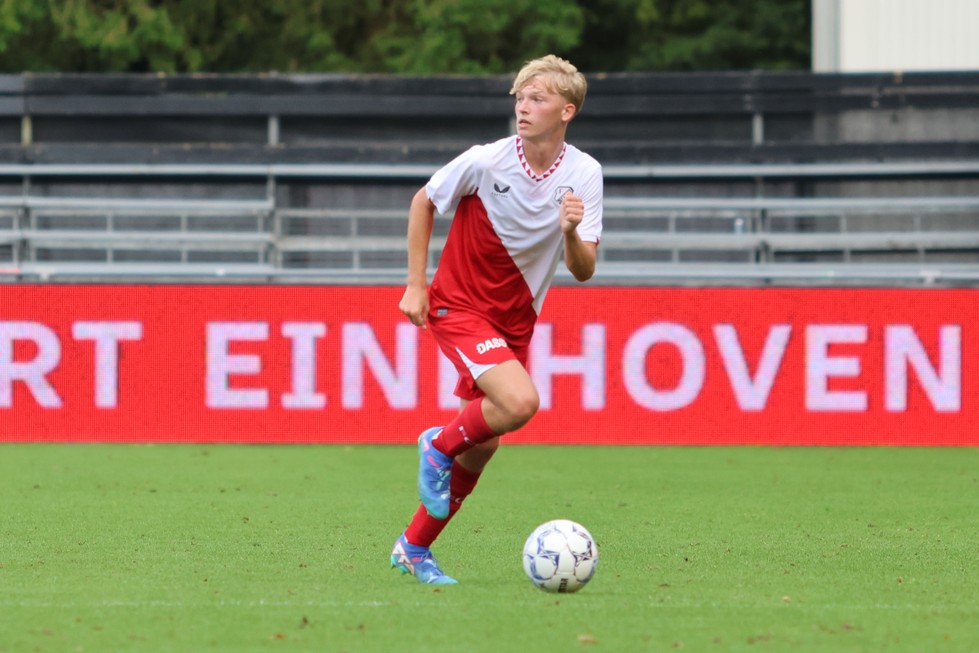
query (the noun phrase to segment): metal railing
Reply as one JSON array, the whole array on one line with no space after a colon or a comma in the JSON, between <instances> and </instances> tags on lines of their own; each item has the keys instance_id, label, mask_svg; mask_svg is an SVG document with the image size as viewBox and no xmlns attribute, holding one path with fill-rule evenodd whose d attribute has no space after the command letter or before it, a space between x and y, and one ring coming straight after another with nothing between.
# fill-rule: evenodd
<instances>
[{"instance_id":1,"label":"metal railing","mask_svg":"<svg viewBox=\"0 0 979 653\"><path fill-rule=\"evenodd\" d=\"M406 207L369 209L360 207L298 208L280 205L275 190L277 181L293 178L342 181L349 179L423 182L436 168L426 165L345 164L203 165L0 165L0 178L23 180L22 194L0 196L0 281L118 280L127 278L352 283L401 283L404 278L405 234L375 227L404 218ZM971 284L979 282L979 196L893 197L722 197L630 196L608 193L605 204L606 228L600 249L599 279L607 283L832 283ZM607 166L606 180L667 179L763 179L979 177L979 161L937 161L917 163ZM202 182L212 178L246 178L265 183L265 196L242 200L135 197L52 197L35 194L31 181L48 177L78 180L191 178ZM958 228L934 228L933 217L959 215ZM436 230L430 260L436 262L445 232ZM226 226L231 219L239 220L235 229ZM558 282L572 282L562 271Z\"/></svg>"}]
</instances>

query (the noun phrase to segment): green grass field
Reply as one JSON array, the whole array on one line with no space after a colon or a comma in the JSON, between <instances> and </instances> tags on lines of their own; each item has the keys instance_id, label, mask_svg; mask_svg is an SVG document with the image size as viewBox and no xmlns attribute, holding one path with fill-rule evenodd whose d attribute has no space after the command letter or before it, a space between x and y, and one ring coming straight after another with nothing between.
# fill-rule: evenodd
<instances>
[{"instance_id":1,"label":"green grass field","mask_svg":"<svg viewBox=\"0 0 979 653\"><path fill-rule=\"evenodd\" d=\"M439 588L424 586L388 568L388 553L414 508L414 449L406 447L278 446L0 445L0 652L93 651L311 651L363 653L558 651L828 651L975 652L979 646L979 449L639 448L503 447L468 504L435 547L441 564L461 585ZM555 595L538 590L524 577L519 556L523 540L538 522L565 516L586 524L598 541L602 560L594 580L577 595Z\"/></svg>"}]
</instances>

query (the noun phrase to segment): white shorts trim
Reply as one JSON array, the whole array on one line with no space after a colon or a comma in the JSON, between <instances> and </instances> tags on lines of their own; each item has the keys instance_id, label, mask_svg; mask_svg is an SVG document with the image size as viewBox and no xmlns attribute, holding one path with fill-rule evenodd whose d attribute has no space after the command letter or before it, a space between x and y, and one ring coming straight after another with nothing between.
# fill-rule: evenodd
<instances>
[{"instance_id":1,"label":"white shorts trim","mask_svg":"<svg viewBox=\"0 0 979 653\"><path fill-rule=\"evenodd\" d=\"M469 371L470 374L474 380L497 365L496 363L484 364L479 364L472 361L465 356L462 351L456 348L457 353Z\"/></svg>"}]
</instances>

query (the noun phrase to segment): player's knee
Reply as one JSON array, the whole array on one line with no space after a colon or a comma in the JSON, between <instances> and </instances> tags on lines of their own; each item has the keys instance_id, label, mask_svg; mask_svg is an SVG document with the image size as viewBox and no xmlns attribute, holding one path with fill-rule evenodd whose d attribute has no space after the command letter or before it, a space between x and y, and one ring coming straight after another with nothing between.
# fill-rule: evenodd
<instances>
[{"instance_id":1,"label":"player's knee","mask_svg":"<svg viewBox=\"0 0 979 653\"><path fill-rule=\"evenodd\" d=\"M512 420L515 425L514 428L518 428L528 422L536 413L539 409L540 402L538 394L535 392L531 393L525 393L517 396L512 399L508 408Z\"/></svg>"},{"instance_id":2,"label":"player's knee","mask_svg":"<svg viewBox=\"0 0 979 653\"><path fill-rule=\"evenodd\" d=\"M488 394L484 401L489 401L490 409L486 414L490 427L499 434L507 433L520 428L524 425L535 415L539 408L540 400L536 388L530 383L525 384L515 383L493 393L492 398Z\"/></svg>"}]
</instances>

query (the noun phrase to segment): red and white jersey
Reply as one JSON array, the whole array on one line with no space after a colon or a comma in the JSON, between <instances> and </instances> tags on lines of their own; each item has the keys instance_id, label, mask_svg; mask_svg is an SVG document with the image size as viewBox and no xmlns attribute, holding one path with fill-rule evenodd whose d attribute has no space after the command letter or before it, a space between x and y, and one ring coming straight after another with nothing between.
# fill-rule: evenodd
<instances>
[{"instance_id":1,"label":"red and white jersey","mask_svg":"<svg viewBox=\"0 0 979 653\"><path fill-rule=\"evenodd\" d=\"M602 229L603 178L600 163L574 146L566 144L550 170L538 176L525 161L520 137L512 136L490 144L474 146L436 172L426 186L427 195L442 215L456 210L430 291L431 311L462 310L483 315L509 339L519 342L529 339L563 251L563 236L560 229L559 208L562 197L569 192L582 198L585 212L577 231L583 241L599 243Z\"/></svg>"}]
</instances>

